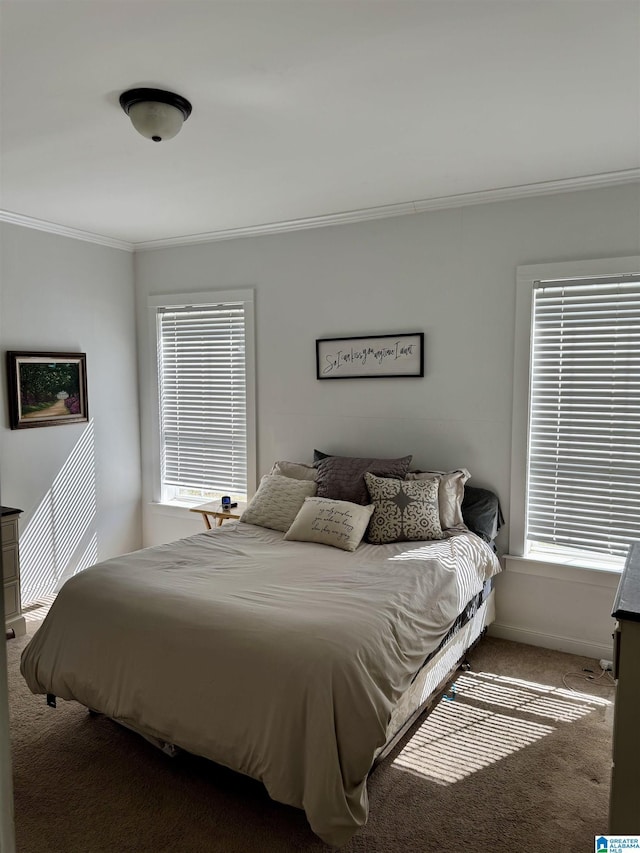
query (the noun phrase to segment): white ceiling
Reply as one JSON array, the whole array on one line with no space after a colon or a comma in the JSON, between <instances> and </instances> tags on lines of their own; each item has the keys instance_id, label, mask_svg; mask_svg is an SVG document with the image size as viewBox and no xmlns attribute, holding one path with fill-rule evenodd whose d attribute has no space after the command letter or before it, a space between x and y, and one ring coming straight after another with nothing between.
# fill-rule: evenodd
<instances>
[{"instance_id":1,"label":"white ceiling","mask_svg":"<svg viewBox=\"0 0 640 853\"><path fill-rule=\"evenodd\" d=\"M640 2L617 0L267 0L1 0L1 207L4 211L134 243L256 226L412 201L617 172L622 181L640 174ZM120 92L139 85L172 89L192 101L193 113L176 139L157 145L138 136L117 103Z\"/></svg>"}]
</instances>

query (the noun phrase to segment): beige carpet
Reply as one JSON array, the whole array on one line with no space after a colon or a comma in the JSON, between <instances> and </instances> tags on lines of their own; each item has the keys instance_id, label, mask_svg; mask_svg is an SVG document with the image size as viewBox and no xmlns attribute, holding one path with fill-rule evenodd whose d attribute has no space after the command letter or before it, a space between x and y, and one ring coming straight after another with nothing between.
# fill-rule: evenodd
<instances>
[{"instance_id":1,"label":"beige carpet","mask_svg":"<svg viewBox=\"0 0 640 853\"><path fill-rule=\"evenodd\" d=\"M571 676L566 681L582 692L573 694L563 686L563 675L586 667L599 669L594 661L486 637L472 654L473 671L459 674L453 699L442 701L428 718L419 722L398 749L370 776L370 820L343 849L347 853L463 853L539 853L544 850L579 853L593 849L593 835L606 832L610 765L613 688L602 681L587 683ZM166 851L189 853L280 853L329 850L310 830L301 811L272 802L260 784L202 760L187 756L170 759L142 739L104 718L94 718L74 703L59 702L58 709L47 708L44 698L30 695L19 673L19 655L26 637L8 642L17 842L19 853L139 853Z\"/></svg>"}]
</instances>

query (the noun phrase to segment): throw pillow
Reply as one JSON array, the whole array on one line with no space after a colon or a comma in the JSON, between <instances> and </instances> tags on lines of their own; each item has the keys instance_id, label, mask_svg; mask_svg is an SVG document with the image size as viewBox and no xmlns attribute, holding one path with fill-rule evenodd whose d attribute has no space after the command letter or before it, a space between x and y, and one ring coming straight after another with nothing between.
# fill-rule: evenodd
<instances>
[{"instance_id":1,"label":"throw pillow","mask_svg":"<svg viewBox=\"0 0 640 853\"><path fill-rule=\"evenodd\" d=\"M438 479L409 481L376 477L370 473L366 473L365 478L368 490L375 507L368 531L368 541L374 544L383 544L395 542L443 539L443 532L440 524L438 498L439 483Z\"/></svg>"},{"instance_id":2,"label":"throw pillow","mask_svg":"<svg viewBox=\"0 0 640 853\"><path fill-rule=\"evenodd\" d=\"M263 476L256 492L239 521L284 532L289 528L307 497L315 495L316 491L316 483L309 481L295 479L274 474Z\"/></svg>"},{"instance_id":3,"label":"throw pillow","mask_svg":"<svg viewBox=\"0 0 640 853\"><path fill-rule=\"evenodd\" d=\"M317 477L317 470L313 466L301 463L286 461L276 461L273 466L270 473L301 480L306 480L315 481Z\"/></svg>"},{"instance_id":4,"label":"throw pillow","mask_svg":"<svg viewBox=\"0 0 640 853\"><path fill-rule=\"evenodd\" d=\"M309 497L305 501L284 538L288 540L310 542L332 546L348 551L354 551L362 540L373 511L373 506L364 506L350 502L314 497Z\"/></svg>"},{"instance_id":5,"label":"throw pillow","mask_svg":"<svg viewBox=\"0 0 640 853\"><path fill-rule=\"evenodd\" d=\"M465 468L449 472L427 471L410 472L406 476L406 480L429 480L437 477L439 481L439 491L438 495L440 516L440 523L443 530L457 529L462 530L467 530L462 513L462 502L464 497L465 483L471 476Z\"/></svg>"},{"instance_id":6,"label":"throw pillow","mask_svg":"<svg viewBox=\"0 0 640 853\"><path fill-rule=\"evenodd\" d=\"M466 528L488 542L492 542L496 537L504 521L498 497L492 490L482 488L465 486L464 499L462 505L462 512Z\"/></svg>"},{"instance_id":7,"label":"throw pillow","mask_svg":"<svg viewBox=\"0 0 640 853\"><path fill-rule=\"evenodd\" d=\"M412 456L408 456L394 459L383 459L331 456L321 459L314 464L318 471L317 480L317 496L338 500L343 500L364 505L370 502L364 477L366 472L385 477L394 477L402 480L406 476Z\"/></svg>"}]
</instances>

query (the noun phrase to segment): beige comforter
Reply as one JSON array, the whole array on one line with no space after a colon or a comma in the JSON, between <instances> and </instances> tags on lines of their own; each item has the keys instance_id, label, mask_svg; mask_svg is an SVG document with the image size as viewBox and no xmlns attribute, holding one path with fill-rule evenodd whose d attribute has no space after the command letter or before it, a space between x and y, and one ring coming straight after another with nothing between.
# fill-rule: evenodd
<instances>
[{"instance_id":1,"label":"beige comforter","mask_svg":"<svg viewBox=\"0 0 640 853\"><path fill-rule=\"evenodd\" d=\"M366 781L376 749L383 744L391 710L428 653L436 647L464 605L500 567L489 547L470 533L439 542L377 546L362 544L353 554L322 545L284 541L281 533L241 523L229 523L213 531L106 561L68 580L43 624L23 653L22 672L32 692L72 699L146 733L261 780L273 799L304 809L312 829L328 843L340 846L366 821L368 808Z\"/></svg>"}]
</instances>

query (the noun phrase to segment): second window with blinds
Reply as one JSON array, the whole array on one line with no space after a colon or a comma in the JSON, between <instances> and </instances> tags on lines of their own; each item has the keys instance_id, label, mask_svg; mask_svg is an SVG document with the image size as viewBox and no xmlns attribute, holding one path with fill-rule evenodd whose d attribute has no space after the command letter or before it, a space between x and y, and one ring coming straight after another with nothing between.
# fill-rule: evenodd
<instances>
[{"instance_id":1,"label":"second window with blinds","mask_svg":"<svg viewBox=\"0 0 640 853\"><path fill-rule=\"evenodd\" d=\"M516 338L512 485L511 554L569 562L621 568L630 543L640 538L640 258L628 258L520 268Z\"/></svg>"},{"instance_id":2,"label":"second window with blinds","mask_svg":"<svg viewBox=\"0 0 640 853\"><path fill-rule=\"evenodd\" d=\"M155 297L149 299L157 346L157 388L158 416L156 501L183 504L217 499L224 494L243 501L254 488L255 446L253 324L253 292L248 290Z\"/></svg>"}]
</instances>

